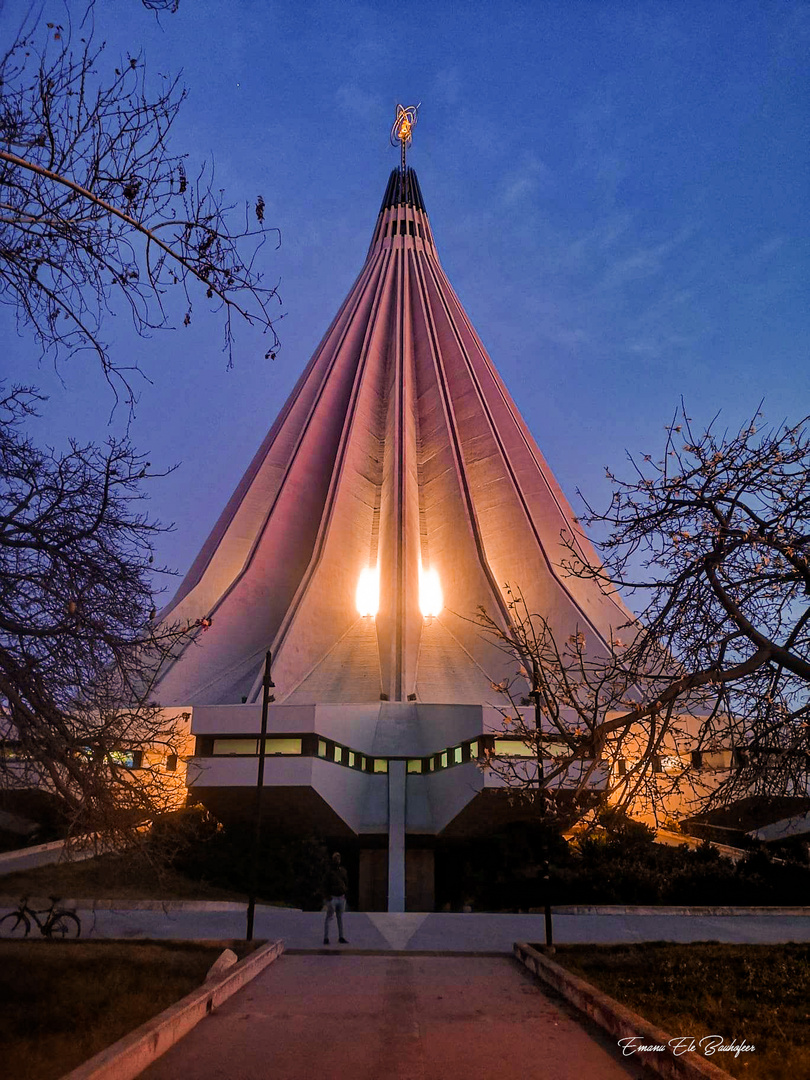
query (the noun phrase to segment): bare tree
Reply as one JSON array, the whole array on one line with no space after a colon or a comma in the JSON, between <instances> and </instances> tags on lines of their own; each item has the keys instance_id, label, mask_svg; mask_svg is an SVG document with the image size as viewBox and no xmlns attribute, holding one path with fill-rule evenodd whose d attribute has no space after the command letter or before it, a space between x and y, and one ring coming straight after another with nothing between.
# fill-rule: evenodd
<instances>
[{"instance_id":1,"label":"bare tree","mask_svg":"<svg viewBox=\"0 0 810 1080\"><path fill-rule=\"evenodd\" d=\"M503 736L484 758L484 768L497 776L514 802L533 804L546 817L565 824L582 817L607 799L619 810L650 811L683 796L687 783L687 770L668 768L679 747L689 745L690 717L682 715L683 701L677 697L665 704L660 699L662 681L655 673L636 669L633 650L617 637L606 643L594 637L590 629L577 631L560 642L544 615L530 610L521 590L504 586L511 621L505 628L482 608L476 620L481 630L517 662L515 676L492 687L507 703L501 707L504 725ZM645 708L653 694L656 707L646 713ZM694 694L689 701L693 709L696 703Z\"/></svg>"},{"instance_id":2,"label":"bare tree","mask_svg":"<svg viewBox=\"0 0 810 1080\"><path fill-rule=\"evenodd\" d=\"M73 832L99 831L115 836L177 802L177 792L168 773L187 749L188 724L151 702L152 681L158 661L200 630L202 625L155 627L152 592L153 544L164 528L140 511L142 481L151 475L150 466L127 442L110 439L106 447L72 445L67 454L39 450L25 434L23 424L35 414L36 393L17 387L0 400L0 717L3 728L0 785L5 790L40 788L56 797Z\"/></svg>"},{"instance_id":3,"label":"bare tree","mask_svg":"<svg viewBox=\"0 0 810 1080\"><path fill-rule=\"evenodd\" d=\"M633 477L623 481L608 473L615 489L609 509L602 514L589 507L585 524L606 527L606 539L597 544L604 561L584 563L575 536L564 537L569 554L564 567L569 574L592 579L608 592L618 587L642 614L619 631L626 640L599 641L586 627L561 644L541 615L529 612L519 592L508 595L515 619L504 631L483 611L480 623L522 665L519 687L528 683L533 697L539 695L541 732L515 705L514 687L503 685L513 729L550 759L539 782L535 769L532 784L551 788L562 774L573 791L593 789L598 762L603 771L603 790L621 807L664 812L672 797L694 810L752 795L807 795L810 754L810 433L807 419L769 431L762 427L759 414L735 434L716 434L717 421L699 435L682 407L668 428L663 458L630 459Z\"/></svg>"},{"instance_id":4,"label":"bare tree","mask_svg":"<svg viewBox=\"0 0 810 1080\"><path fill-rule=\"evenodd\" d=\"M271 314L277 291L263 284L257 257L268 236L263 197L238 214L215 186L212 166L191 169L169 140L185 95L176 78L149 79L142 55L113 60L92 41L92 1L76 25L47 23L33 6L27 23L0 58L0 300L15 311L20 332L32 331L40 347L56 363L82 350L94 354L115 394L134 407L136 368L110 350L104 334L104 317L125 310L142 336L177 321L190 324L198 299L220 312L230 364L235 315L269 334L268 358L278 346ZM205 618L192 626L154 626L152 545L163 529L141 512L142 484L156 473L128 441L111 439L105 447L73 443L66 454L38 449L24 432L39 399L34 389L17 387L0 400L0 789L40 788L57 799L73 833L132 834L133 825L175 804L183 789L182 756L189 751L188 718L163 710L152 701L153 679L162 659L209 624ZM142 0L156 14L177 10L177 0Z\"/></svg>"},{"instance_id":5,"label":"bare tree","mask_svg":"<svg viewBox=\"0 0 810 1080\"><path fill-rule=\"evenodd\" d=\"M269 358L278 346L270 307L279 302L275 287L264 286L257 257L268 236L262 196L240 215L215 185L213 166L203 164L191 171L184 157L171 150L169 137L186 93L175 78L148 79L144 57L134 54L113 62L92 40L90 10L79 30L34 19L0 58L0 300L15 310L19 327L31 329L43 351L55 359L87 349L97 357L112 388L133 406L132 365L110 353L102 332L103 315L122 307L130 312L136 330L143 335L172 322L167 293L179 291L183 306L175 313L187 326L192 320L195 294L222 314L225 346L231 364L235 315L270 334Z\"/></svg>"}]
</instances>

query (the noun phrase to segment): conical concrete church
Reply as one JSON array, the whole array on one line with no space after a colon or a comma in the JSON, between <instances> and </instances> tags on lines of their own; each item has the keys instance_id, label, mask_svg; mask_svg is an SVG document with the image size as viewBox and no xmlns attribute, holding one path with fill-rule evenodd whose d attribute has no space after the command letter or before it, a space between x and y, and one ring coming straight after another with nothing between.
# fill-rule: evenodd
<instances>
[{"instance_id":1,"label":"conical concrete church","mask_svg":"<svg viewBox=\"0 0 810 1080\"><path fill-rule=\"evenodd\" d=\"M560 640L585 629L597 642L628 621L629 612L592 583L563 575L561 533L577 534L571 509L442 269L416 173L409 167L391 172L363 269L162 618L167 621L211 621L161 675L157 695L162 704L190 709L197 750L188 770L191 793L224 820L250 816L256 778L265 652L272 649L274 694L269 710L263 814L266 830L318 834L354 852L360 906L373 910L432 910L434 865L442 840L491 830L490 778L476 762L504 731L493 684L515 675L515 663L485 639L472 621L480 606L506 626L505 582L521 588L532 611L542 611Z\"/></svg>"}]
</instances>

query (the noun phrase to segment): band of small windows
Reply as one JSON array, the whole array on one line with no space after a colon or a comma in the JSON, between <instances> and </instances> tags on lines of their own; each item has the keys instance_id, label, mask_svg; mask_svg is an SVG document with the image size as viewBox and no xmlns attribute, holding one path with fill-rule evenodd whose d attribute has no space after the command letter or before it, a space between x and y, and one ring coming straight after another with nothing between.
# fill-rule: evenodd
<instances>
[{"instance_id":1,"label":"band of small windows","mask_svg":"<svg viewBox=\"0 0 810 1080\"><path fill-rule=\"evenodd\" d=\"M410 758L384 758L365 754L347 746L311 733L298 735L270 736L265 739L265 756L298 756L317 757L359 771L371 773L387 773L389 760L405 760L407 774L425 774L492 757L536 758L536 750L530 743L515 739L498 738L493 735L485 735L422 757ZM197 739L197 756L223 756L256 757L259 752L259 739L255 736L217 737L208 735ZM565 749L546 746L543 757L550 756Z\"/></svg>"},{"instance_id":2,"label":"band of small windows","mask_svg":"<svg viewBox=\"0 0 810 1080\"><path fill-rule=\"evenodd\" d=\"M265 740L265 755L270 756L315 756L358 771L373 773L387 773L389 760L405 760L408 773L429 773L477 760L488 750L494 752L496 741L492 736L483 736L426 756L417 758L383 758L365 754L342 744L311 734L304 735L269 737ZM196 756L240 756L257 757L259 752L259 738L243 737L198 737Z\"/></svg>"}]
</instances>

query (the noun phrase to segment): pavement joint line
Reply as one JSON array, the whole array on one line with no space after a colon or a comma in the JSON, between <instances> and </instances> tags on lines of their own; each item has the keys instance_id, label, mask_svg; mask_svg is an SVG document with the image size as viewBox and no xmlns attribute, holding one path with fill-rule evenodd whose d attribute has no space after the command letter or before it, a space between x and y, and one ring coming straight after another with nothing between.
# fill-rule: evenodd
<instances>
[{"instance_id":1,"label":"pavement joint line","mask_svg":"<svg viewBox=\"0 0 810 1080\"><path fill-rule=\"evenodd\" d=\"M515 959L568 1002L591 1019L609 1035L617 1039L635 1036L640 1037L645 1045L667 1046L666 1052L637 1050L633 1057L653 1072L670 1080L730 1080L729 1073L696 1054L676 1056L668 1045L673 1036L563 967L525 942L515 942L513 949Z\"/></svg>"},{"instance_id":2,"label":"pavement joint line","mask_svg":"<svg viewBox=\"0 0 810 1080\"><path fill-rule=\"evenodd\" d=\"M279 940L269 942L229 969L217 980L205 983L153 1018L62 1077L61 1080L133 1080L220 1005L258 975L284 952L284 942Z\"/></svg>"}]
</instances>

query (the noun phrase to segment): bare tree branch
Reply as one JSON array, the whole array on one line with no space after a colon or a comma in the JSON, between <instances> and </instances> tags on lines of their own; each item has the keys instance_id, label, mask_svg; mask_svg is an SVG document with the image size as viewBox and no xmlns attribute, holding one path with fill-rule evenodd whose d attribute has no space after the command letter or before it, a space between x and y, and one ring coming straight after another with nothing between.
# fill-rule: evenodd
<instances>
[{"instance_id":1,"label":"bare tree branch","mask_svg":"<svg viewBox=\"0 0 810 1080\"><path fill-rule=\"evenodd\" d=\"M38 449L22 429L41 398L28 388L17 387L0 399L0 639L0 786L5 790L42 788L58 799L72 831L124 835L142 821L176 804L178 792L167 775L167 762L186 754L188 731L183 718L166 713L151 699L158 662L199 632L201 625L156 627L152 589L153 543L165 529L140 511L142 481L158 473L126 442L110 438L105 448L73 443L66 454Z\"/></svg>"},{"instance_id":2,"label":"bare tree branch","mask_svg":"<svg viewBox=\"0 0 810 1080\"><path fill-rule=\"evenodd\" d=\"M204 165L190 178L184 156L171 151L170 133L186 94L176 79L162 78L154 90L142 56L127 56L115 67L92 39L55 24L37 25L36 18L0 59L0 300L15 310L19 327L31 329L43 352L57 360L87 349L97 356L108 383L133 407L132 367L111 355L102 333L102 317L124 303L140 335L172 325L168 294L179 293L183 323L191 323L195 290L220 313L224 324L224 347L232 364L234 316L269 333L268 358L279 347L271 309L279 300L275 286L264 286L257 258L271 230L264 222L264 199L259 197L252 212L246 204L241 221L215 185L213 167Z\"/></svg>"},{"instance_id":3,"label":"bare tree branch","mask_svg":"<svg viewBox=\"0 0 810 1080\"><path fill-rule=\"evenodd\" d=\"M519 590L506 589L513 623L505 632L483 611L479 625L512 655L541 707L542 736L532 716L509 701L510 728L556 767L544 770L542 785L552 786L562 773L575 791L585 790L571 770L584 758L598 760L609 777L604 794L621 808L661 815L677 804L692 811L754 794L805 796L808 789L810 754L810 432L808 419L769 431L761 427L759 414L735 434L715 435L716 419L703 435L696 435L683 405L668 428L663 458L630 459L632 478L622 481L609 472L615 491L604 514L589 508L586 524L607 527L607 538L597 545L604 561L586 562L576 536L565 536L567 573L595 581L608 592L618 587L642 600L639 620L624 627L628 642L610 641L608 649L579 632L562 647L545 618L528 610Z\"/></svg>"}]
</instances>

